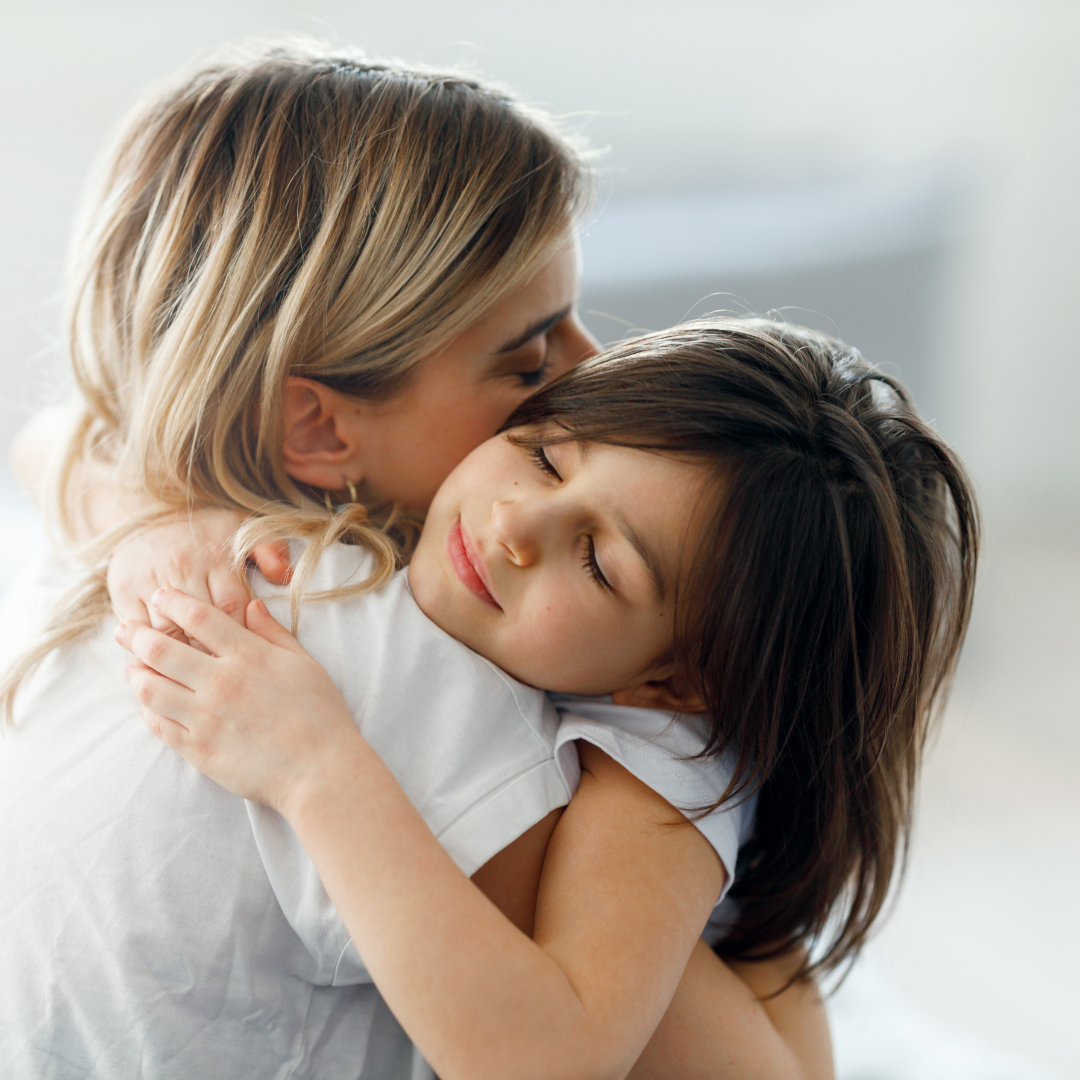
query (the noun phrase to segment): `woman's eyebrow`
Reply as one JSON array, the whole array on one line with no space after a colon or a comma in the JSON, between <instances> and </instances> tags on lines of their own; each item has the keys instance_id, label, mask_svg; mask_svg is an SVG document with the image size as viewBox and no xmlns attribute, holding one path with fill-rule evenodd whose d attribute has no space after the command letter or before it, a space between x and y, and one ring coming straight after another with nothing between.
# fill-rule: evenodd
<instances>
[{"instance_id":1,"label":"woman's eyebrow","mask_svg":"<svg viewBox=\"0 0 1080 1080\"><path fill-rule=\"evenodd\" d=\"M510 352L519 347L534 337L549 330L557 323L568 316L572 309L571 305L531 325L520 335L497 350L499 354Z\"/></svg>"}]
</instances>

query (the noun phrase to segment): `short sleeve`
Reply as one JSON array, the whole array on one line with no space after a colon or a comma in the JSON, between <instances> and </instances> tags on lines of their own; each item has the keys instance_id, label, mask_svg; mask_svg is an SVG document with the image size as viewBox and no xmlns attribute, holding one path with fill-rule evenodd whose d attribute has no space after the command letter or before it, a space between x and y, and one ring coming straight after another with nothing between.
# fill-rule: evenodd
<instances>
[{"instance_id":1,"label":"short sleeve","mask_svg":"<svg viewBox=\"0 0 1080 1080\"><path fill-rule=\"evenodd\" d=\"M727 753L718 758L698 758L706 743L704 727L692 718L678 717L666 711L616 706L610 699L553 694L552 699L561 714L554 753L568 787L575 792L581 776L575 743L580 739L598 747L682 812L686 814L717 853L726 870L725 885L716 903L722 903L735 877L739 847L748 839L753 827L756 796L738 797L707 813L700 812L718 802L731 781L735 765L734 754Z\"/></svg>"}]
</instances>

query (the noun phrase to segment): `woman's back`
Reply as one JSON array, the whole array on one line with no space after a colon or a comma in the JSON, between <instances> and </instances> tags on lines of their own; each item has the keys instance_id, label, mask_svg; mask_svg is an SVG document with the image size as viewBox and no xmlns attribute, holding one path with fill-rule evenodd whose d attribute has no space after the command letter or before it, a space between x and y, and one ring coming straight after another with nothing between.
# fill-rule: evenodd
<instances>
[{"instance_id":1,"label":"woman's back","mask_svg":"<svg viewBox=\"0 0 1080 1080\"><path fill-rule=\"evenodd\" d=\"M354 1076L365 1057L375 1076L408 1075L412 1047L382 1002L290 827L272 811L238 800L172 755L146 730L123 676L128 657L113 641L113 619L96 633L53 653L20 695L14 730L0 742L0 839L5 853L0 898L0 1055L13 1076L82 1076L271 1075L288 1062L297 1075ZM425 621L399 577L376 595L305 606L300 636L342 687L350 707L462 869L469 874L568 797L552 758L556 715L542 694L517 684ZM74 576L52 555L10 593L4 608L6 625L21 627L48 609ZM363 566L364 554L338 545L330 550L315 573L315 586L331 586ZM419 692L428 706L403 723L399 709Z\"/></svg>"}]
</instances>

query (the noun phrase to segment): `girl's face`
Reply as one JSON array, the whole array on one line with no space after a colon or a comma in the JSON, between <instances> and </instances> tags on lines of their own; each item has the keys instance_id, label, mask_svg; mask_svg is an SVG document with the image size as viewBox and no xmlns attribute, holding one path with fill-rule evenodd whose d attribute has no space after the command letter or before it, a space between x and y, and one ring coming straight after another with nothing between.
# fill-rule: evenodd
<instances>
[{"instance_id":1,"label":"girl's face","mask_svg":"<svg viewBox=\"0 0 1080 1080\"><path fill-rule=\"evenodd\" d=\"M545 689L590 694L608 693L670 676L675 586L684 552L708 477L701 464L661 454L594 443L558 443L537 451L520 447L503 434L481 445L453 471L434 499L409 571L409 583L420 608L441 628L518 679Z\"/></svg>"},{"instance_id":2,"label":"girl's face","mask_svg":"<svg viewBox=\"0 0 1080 1080\"><path fill-rule=\"evenodd\" d=\"M579 247L572 239L547 265L476 324L463 331L440 352L426 359L403 393L383 402L357 401L354 419L364 496L374 501L395 500L417 513L426 510L443 480L468 453L494 434L520 402L552 379L598 351L598 344L580 322L575 309L580 281Z\"/></svg>"}]
</instances>

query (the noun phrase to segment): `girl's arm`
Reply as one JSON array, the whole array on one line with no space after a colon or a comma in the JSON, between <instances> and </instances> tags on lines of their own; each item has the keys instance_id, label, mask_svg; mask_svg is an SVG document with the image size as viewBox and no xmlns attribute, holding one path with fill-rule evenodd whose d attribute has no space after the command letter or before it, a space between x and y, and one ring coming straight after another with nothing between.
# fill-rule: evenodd
<instances>
[{"instance_id":1,"label":"girl's arm","mask_svg":"<svg viewBox=\"0 0 1080 1080\"><path fill-rule=\"evenodd\" d=\"M18 433L12 445L9 462L12 472L39 510L45 514L48 492L58 475L60 465L77 417L73 403L46 408L31 418ZM105 464L84 462L77 466L70 489L73 495L71 519L76 543L87 541L128 519L141 508L137 500L123 493L113 472Z\"/></svg>"},{"instance_id":2,"label":"girl's arm","mask_svg":"<svg viewBox=\"0 0 1080 1080\"><path fill-rule=\"evenodd\" d=\"M827 1015L815 982L806 980L786 985L803 957L793 954L755 963L724 962L701 940L696 945L668 1011L630 1075L630 1080L755 1080L835 1080Z\"/></svg>"},{"instance_id":3,"label":"girl's arm","mask_svg":"<svg viewBox=\"0 0 1080 1080\"><path fill-rule=\"evenodd\" d=\"M123 630L119 637L174 682L139 667L132 678L153 730L191 762L239 794L269 803L286 816L306 848L383 995L430 1062L445 1077L626 1076L664 1014L723 880L723 869L709 844L666 802L599 751L584 750L582 787L554 832L540 884L533 943L460 874L382 763L361 737L330 679L256 603L248 615L280 648L246 633L206 606L171 593L159 605L216 655L210 658L144 628ZM786 1068L776 1076L805 1075Z\"/></svg>"},{"instance_id":4,"label":"girl's arm","mask_svg":"<svg viewBox=\"0 0 1080 1080\"><path fill-rule=\"evenodd\" d=\"M835 1080L827 1015L816 985L811 979L787 985L804 958L800 952L754 963L724 962L701 940L697 941L673 999L654 1034L629 1075L629 1080L822 1080ZM557 809L487 862L471 879L515 926L532 936L537 894L547 846L562 811ZM603 753L585 747L584 754L597 753Z\"/></svg>"},{"instance_id":5,"label":"girl's arm","mask_svg":"<svg viewBox=\"0 0 1080 1080\"><path fill-rule=\"evenodd\" d=\"M629 1075L635 1080L833 1080L833 1067L827 1020L814 983L798 983L771 1000L763 1000L783 989L801 958L790 956L767 962L727 965L698 937L661 1022ZM565 859L564 846L583 864L603 859L608 845L634 841L621 833L628 814L628 789L645 786L595 745L578 743L583 782L553 836L537 902L537 932L542 931L543 905L555 898L572 903L585 901L563 896L561 889L573 889L576 873L559 880L559 859ZM629 855L614 893L615 907L595 911L595 918L618 920L617 906L633 890L651 888L649 880L635 877L635 863L653 858L647 851ZM668 811L670 821L678 820L677 829L701 836L691 824L650 789L644 789Z\"/></svg>"},{"instance_id":6,"label":"girl's arm","mask_svg":"<svg viewBox=\"0 0 1080 1080\"><path fill-rule=\"evenodd\" d=\"M460 871L429 830L388 769L363 739L328 675L275 623L277 646L247 632L215 609L171 591L154 600L159 609L214 654L209 656L144 626L125 629L118 637L169 679L140 668L131 678L154 732L201 770L240 795L266 803L285 815L309 854L384 999L443 1080L482 1080L626 1077L663 1015L723 882L723 868L708 842L660 797L630 776L613 798L612 814L590 814L598 786L588 774L562 819L550 849L539 894L533 941L511 924ZM273 623L257 601L247 618Z\"/></svg>"}]
</instances>

